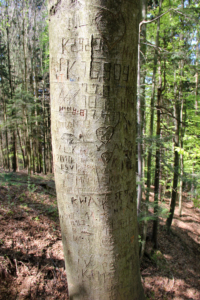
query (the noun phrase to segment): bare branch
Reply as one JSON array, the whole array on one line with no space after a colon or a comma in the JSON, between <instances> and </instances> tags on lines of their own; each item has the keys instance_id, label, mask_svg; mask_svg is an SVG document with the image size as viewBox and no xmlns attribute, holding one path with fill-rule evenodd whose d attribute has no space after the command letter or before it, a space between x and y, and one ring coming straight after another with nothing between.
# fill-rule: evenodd
<instances>
[{"instance_id":1,"label":"bare branch","mask_svg":"<svg viewBox=\"0 0 200 300\"><path fill-rule=\"evenodd\" d=\"M178 10L178 7L177 9L171 8L169 10L160 15L153 19L148 21L144 20L139 23L139 27L140 29L143 24L147 24L152 23L166 14L171 11L173 11L184 16L185 17L191 19L191 18Z\"/></svg>"},{"instance_id":2,"label":"bare branch","mask_svg":"<svg viewBox=\"0 0 200 300\"><path fill-rule=\"evenodd\" d=\"M156 46L149 42L143 43L145 42L141 42L141 44L143 44L153 47L155 49L159 49L157 50L162 51L172 54L170 52L160 47L156 47Z\"/></svg>"}]
</instances>

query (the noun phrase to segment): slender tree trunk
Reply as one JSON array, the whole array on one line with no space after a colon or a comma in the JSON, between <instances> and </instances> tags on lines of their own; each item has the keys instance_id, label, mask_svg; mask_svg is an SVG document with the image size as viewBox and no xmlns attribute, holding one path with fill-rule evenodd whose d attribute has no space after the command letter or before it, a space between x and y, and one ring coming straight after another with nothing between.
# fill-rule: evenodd
<instances>
[{"instance_id":1,"label":"slender tree trunk","mask_svg":"<svg viewBox=\"0 0 200 300\"><path fill-rule=\"evenodd\" d=\"M5 137L6 149L6 153L5 158L6 156L5 162L6 160L6 165L5 165L7 169L9 169L10 172L10 166L9 151L8 133L7 124L7 115L6 104L5 97L3 94L3 108L4 116L5 132ZM2 89L3 87L3 82L2 84Z\"/></svg>"},{"instance_id":2,"label":"slender tree trunk","mask_svg":"<svg viewBox=\"0 0 200 300\"><path fill-rule=\"evenodd\" d=\"M144 136L145 130L145 84L146 70L144 69L143 68L140 77L140 87L139 92L140 90L141 108L141 132L142 136ZM146 45L145 46L146 40L146 24L143 24L142 28L141 29L141 35L142 37L140 43L141 43L140 50L141 50L140 57L140 62L141 60L140 66L140 70L143 63L145 63ZM141 246L140 256L140 260L142 260L144 253L145 249L148 223L147 220L144 220L143 229L142 241ZM143 154L144 146L144 142L143 140L141 147L141 161L142 159L141 174L142 178L144 178L144 174L145 160ZM146 20L147 10L147 0L142 0L142 20ZM141 190L140 195L138 192L138 199L137 204L138 214L139 212L140 205L138 205L142 200L142 187ZM147 218L148 212L148 204L147 206L145 202L144 213Z\"/></svg>"},{"instance_id":3,"label":"slender tree trunk","mask_svg":"<svg viewBox=\"0 0 200 300\"><path fill-rule=\"evenodd\" d=\"M26 164L25 159L25 155L24 150L22 144L20 133L17 125L17 133L20 147L23 159L23 168L25 168Z\"/></svg>"},{"instance_id":4,"label":"slender tree trunk","mask_svg":"<svg viewBox=\"0 0 200 300\"><path fill-rule=\"evenodd\" d=\"M153 137L154 125L154 101L155 93L156 77L157 67L158 53L159 41L160 21L160 17L157 22L157 24L156 45L154 57L154 63L152 79L152 83L151 102L151 107L150 128L150 135L151 139ZM149 204L149 197L151 182L151 173L152 165L151 167L152 159L152 149L150 145L148 152L147 161L147 188L146 192L145 211L146 218L148 214ZM147 233L148 223L147 218L144 222L143 230L142 245L140 257L142 259L145 249L146 241L146 237ZM161 13L162 1L163 0L161 0L159 4L159 14Z\"/></svg>"},{"instance_id":5,"label":"slender tree trunk","mask_svg":"<svg viewBox=\"0 0 200 300\"><path fill-rule=\"evenodd\" d=\"M5 160L6 157L4 153L3 140L2 136L3 138L3 133L4 132L0 131L0 144L1 148L0 146L2 158L2 167L5 168L6 162L6 158Z\"/></svg>"},{"instance_id":6,"label":"slender tree trunk","mask_svg":"<svg viewBox=\"0 0 200 300\"><path fill-rule=\"evenodd\" d=\"M27 61L26 46L27 43L25 33L26 33L25 30L26 30L25 27L25 18L24 16L23 23L23 31L22 29L23 35L23 47L24 63L24 88L27 92L28 89L27 80Z\"/></svg>"},{"instance_id":7,"label":"slender tree trunk","mask_svg":"<svg viewBox=\"0 0 200 300\"><path fill-rule=\"evenodd\" d=\"M161 84L160 85L159 89L158 87L157 102L157 133L156 152L156 160L155 175L154 194L154 214L155 218L153 222L153 226L152 239L154 246L155 250L156 249L158 248L157 242L158 224L158 207L159 193L159 189L160 169L160 131L161 133L160 126L160 105L162 93Z\"/></svg>"},{"instance_id":8,"label":"slender tree trunk","mask_svg":"<svg viewBox=\"0 0 200 300\"><path fill-rule=\"evenodd\" d=\"M196 115L198 112L198 91L199 79L199 75L197 70L196 74L196 78L195 89L195 105ZM199 53L198 55L198 49L196 54L197 58L196 66L198 69L198 57Z\"/></svg>"},{"instance_id":9,"label":"slender tree trunk","mask_svg":"<svg viewBox=\"0 0 200 300\"><path fill-rule=\"evenodd\" d=\"M24 112L25 120L25 133L26 137L25 141L26 149L26 164L29 177L31 174L31 147L30 134L28 118L29 118L27 110L25 108L25 114Z\"/></svg>"},{"instance_id":10,"label":"slender tree trunk","mask_svg":"<svg viewBox=\"0 0 200 300\"><path fill-rule=\"evenodd\" d=\"M198 102L198 98L199 92L198 94L199 82L199 74L198 70L199 62L199 53L200 55L199 43L200 39L199 38L199 32L197 32L196 50L196 71L197 69L195 76L196 77L195 84L195 112L196 116L198 113L198 109L199 105Z\"/></svg>"},{"instance_id":11,"label":"slender tree trunk","mask_svg":"<svg viewBox=\"0 0 200 300\"><path fill-rule=\"evenodd\" d=\"M180 158L180 179L181 177L180 181L179 194L179 215L181 218L182 214L182 205L183 189L183 183L182 179L183 175L183 156L181 153ZM181 143L182 145L182 142Z\"/></svg>"},{"instance_id":12,"label":"slender tree trunk","mask_svg":"<svg viewBox=\"0 0 200 300\"><path fill-rule=\"evenodd\" d=\"M43 150L43 171L45 175L47 173L46 166L46 133L47 127L46 129L45 113L46 115L45 110L45 98L44 87L45 89L44 84L44 79L43 82L43 92L42 99L43 115L43 141L44 145Z\"/></svg>"},{"instance_id":13,"label":"slender tree trunk","mask_svg":"<svg viewBox=\"0 0 200 300\"><path fill-rule=\"evenodd\" d=\"M178 151L176 147L179 147L179 138L180 118L180 103L178 100L180 99L176 99L175 108L175 118L176 116L175 123L175 127L174 150L174 169L173 184L171 201L170 208L170 213L166 223L168 232L169 234L173 218L176 203L177 195L178 182L179 174L179 155Z\"/></svg>"},{"instance_id":14,"label":"slender tree trunk","mask_svg":"<svg viewBox=\"0 0 200 300\"><path fill-rule=\"evenodd\" d=\"M184 102L182 92L183 87L182 80L181 81L181 82L179 90L179 96L181 104L180 113L180 146L182 150L183 148L183 140L184 134L183 123L183 114ZM183 156L181 152L180 157L180 178L179 195L179 215L181 218L182 214L182 205L183 187L183 178L182 180L183 174ZM183 76L183 72L184 62L185 61L181 60L180 65L180 75ZM180 40L182 43L183 39L183 34L181 34L180 36ZM182 9L184 9L184 0L182 0ZM183 23L182 25L184 26Z\"/></svg>"},{"instance_id":15,"label":"slender tree trunk","mask_svg":"<svg viewBox=\"0 0 200 300\"><path fill-rule=\"evenodd\" d=\"M146 92L146 86L145 82L146 78L146 69L145 67L141 69L140 84L141 84L140 87L141 111L141 127L142 137L144 137L146 130L146 123L145 112L146 106L145 102ZM142 27L141 32L142 36L141 45L140 50L141 48L141 64L143 65L147 62L145 61L146 53L146 25L145 23ZM142 154L142 178L144 178L145 161L144 152L145 147L144 140L142 142L141 152ZM142 0L142 20L146 20L147 14L147 0Z\"/></svg>"},{"instance_id":16,"label":"slender tree trunk","mask_svg":"<svg viewBox=\"0 0 200 300\"><path fill-rule=\"evenodd\" d=\"M161 146L161 142L160 144L161 138L161 114L160 110L161 108L162 92L164 91L166 84L166 65L164 61L164 84L162 87L162 79L161 64L161 60L159 57L159 86L157 92L157 125L156 136L157 134L156 143L156 154L155 173L154 194L154 214L155 218L153 222L153 227L152 238L154 249L158 248L157 238L158 232L158 225L159 221L158 214L159 205L158 203L159 199L159 195L160 189L159 190L160 182L160 177L161 173L160 166Z\"/></svg>"},{"instance_id":17,"label":"slender tree trunk","mask_svg":"<svg viewBox=\"0 0 200 300\"><path fill-rule=\"evenodd\" d=\"M14 126L12 134L12 139L13 153L12 162L12 166L13 172L16 172L18 168L17 153L17 141L16 134L15 125L12 126Z\"/></svg>"},{"instance_id":18,"label":"slender tree trunk","mask_svg":"<svg viewBox=\"0 0 200 300\"><path fill-rule=\"evenodd\" d=\"M143 40L145 39L146 35L146 26L144 23L143 26L139 26L138 52L138 66L137 87L137 121L138 129L137 127L138 135L138 141L137 145L138 155L138 177L139 181L137 195L137 212L139 215L142 198L143 182L143 150L142 143L144 123L144 116L145 88L145 78L144 73L142 77L141 74L141 64L144 60L143 56L145 55L146 48L144 44L141 45L140 35L142 32L143 36ZM146 0L142 0L142 20L146 20L146 13L147 5ZM141 86L142 83L142 88Z\"/></svg>"},{"instance_id":19,"label":"slender tree trunk","mask_svg":"<svg viewBox=\"0 0 200 300\"><path fill-rule=\"evenodd\" d=\"M139 30L138 49L138 65L137 84L137 128L138 136L137 147L137 151L138 171L138 178L139 184L138 182L137 199L137 214L139 215L142 197L142 172L143 174L142 167L142 146L141 141L142 137L141 120L141 108L140 89L140 34L141 30L139 26Z\"/></svg>"},{"instance_id":20,"label":"slender tree trunk","mask_svg":"<svg viewBox=\"0 0 200 300\"><path fill-rule=\"evenodd\" d=\"M138 28L140 12L139 1L102 1L98 0L72 1L49 1L50 25L50 67L52 130L55 177L65 259L70 300L95 300L133 300L144 299L139 270L136 189L135 177L136 167L135 157L136 121L137 48L138 36Z\"/></svg>"},{"instance_id":21,"label":"slender tree trunk","mask_svg":"<svg viewBox=\"0 0 200 300\"><path fill-rule=\"evenodd\" d=\"M11 128L12 142L12 166L13 172L16 172L17 168L17 151L16 134L15 125L14 123L12 130ZM6 30L7 34L7 44L8 62L8 67L9 79L10 93L11 101L13 98L13 87L12 80L11 69L10 52L10 40L9 33L9 29L7 26ZM14 118L14 109L12 109L12 118Z\"/></svg>"},{"instance_id":22,"label":"slender tree trunk","mask_svg":"<svg viewBox=\"0 0 200 300\"><path fill-rule=\"evenodd\" d=\"M157 29L155 54L154 55L154 65L152 79L152 83L151 102L151 108L150 127L150 136L152 139L153 134L154 122L154 99L155 95L156 77L157 68L158 52L159 43L160 23L160 17L157 21ZM149 196L151 181L151 172L152 154L152 150L151 145L149 148L147 162L147 187L146 200L147 206L149 201ZM160 0L159 3L159 16L161 12L162 3L162 0Z\"/></svg>"},{"instance_id":23,"label":"slender tree trunk","mask_svg":"<svg viewBox=\"0 0 200 300\"><path fill-rule=\"evenodd\" d=\"M181 152L180 157L180 179L179 196L179 215L181 218L182 214L182 205L183 189L183 156ZM183 122L183 109L184 103L183 98L182 96L181 102L180 119L180 146L182 150L183 148L183 139L184 135Z\"/></svg>"},{"instance_id":24,"label":"slender tree trunk","mask_svg":"<svg viewBox=\"0 0 200 300\"><path fill-rule=\"evenodd\" d=\"M50 114L50 106L48 105L46 110L47 112L47 116L46 120L47 119L46 123L48 124L46 125L47 131L47 146L48 150L49 166L49 172L52 173L53 171L52 165L53 159L52 151L51 136L50 131L51 127Z\"/></svg>"}]
</instances>

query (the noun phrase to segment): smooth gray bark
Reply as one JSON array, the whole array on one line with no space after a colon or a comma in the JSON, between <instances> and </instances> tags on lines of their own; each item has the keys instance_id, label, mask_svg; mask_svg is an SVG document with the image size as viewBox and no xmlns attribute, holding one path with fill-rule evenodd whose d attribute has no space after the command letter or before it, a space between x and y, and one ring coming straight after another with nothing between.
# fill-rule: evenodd
<instances>
[{"instance_id":1,"label":"smooth gray bark","mask_svg":"<svg viewBox=\"0 0 200 300\"><path fill-rule=\"evenodd\" d=\"M157 67L158 55L159 40L160 34L160 16L157 21L157 25L156 42L155 46L156 46L155 50L154 59L154 64L152 78L152 82L151 101L151 108L150 127L150 135L151 139L153 137L154 127L154 111L155 109L154 104L155 100L154 98L155 96L156 80ZM151 183L151 179L152 159L152 150L151 145L149 148L147 160L147 185L146 202L148 206L149 200L149 196ZM161 14L162 4L162 0L160 0L159 5L159 15Z\"/></svg>"},{"instance_id":2,"label":"smooth gray bark","mask_svg":"<svg viewBox=\"0 0 200 300\"><path fill-rule=\"evenodd\" d=\"M143 165L144 161L143 156L143 144L142 137L143 139L144 119L145 96L145 72L144 70L142 75L141 72L141 66L144 61L144 57L146 52L146 45L143 43L141 46L141 35L142 33L143 42L146 42L146 26L144 23L142 27L141 23L139 26L138 50L138 63L137 86L137 123L138 129L137 127L138 137L138 143L137 147L138 153L137 151L138 157L138 178L139 180L137 192L137 213L139 216L142 197L142 192L144 184L143 183L143 176L144 178L143 169ZM146 0L142 0L141 3L141 13L142 21L146 19L147 6L147 2ZM141 86L142 83L142 88Z\"/></svg>"},{"instance_id":3,"label":"smooth gray bark","mask_svg":"<svg viewBox=\"0 0 200 300\"><path fill-rule=\"evenodd\" d=\"M139 269L136 194L135 174L136 170L135 155L137 58L138 26L140 11L140 1L106 1L94 0L77 1L61 0L55 1L49 0L50 26L50 72L52 128L54 167L58 202L67 275L70 299L99 300L128 300L145 299L141 285Z\"/></svg>"},{"instance_id":4,"label":"smooth gray bark","mask_svg":"<svg viewBox=\"0 0 200 300\"><path fill-rule=\"evenodd\" d=\"M173 178L173 183L171 199L170 208L170 213L166 221L167 231L169 234L170 232L171 226L174 214L176 204L177 194L178 185L179 173L179 154L177 150L179 146L179 142L180 122L180 111L181 105L179 95L180 97L180 94L177 86L176 71L174 73L174 93L175 97L174 110L175 119L174 120L175 133L174 140L174 163L173 167L174 171Z\"/></svg>"}]
</instances>

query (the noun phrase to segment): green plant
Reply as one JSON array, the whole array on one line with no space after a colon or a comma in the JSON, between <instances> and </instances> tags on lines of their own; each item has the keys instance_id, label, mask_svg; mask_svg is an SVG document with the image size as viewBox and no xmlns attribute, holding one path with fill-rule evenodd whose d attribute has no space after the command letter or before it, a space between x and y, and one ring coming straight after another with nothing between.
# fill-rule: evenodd
<instances>
[{"instance_id":1,"label":"green plant","mask_svg":"<svg viewBox=\"0 0 200 300\"><path fill-rule=\"evenodd\" d=\"M140 235L138 235L138 241L140 245L142 243L142 239Z\"/></svg>"},{"instance_id":2,"label":"green plant","mask_svg":"<svg viewBox=\"0 0 200 300\"><path fill-rule=\"evenodd\" d=\"M28 190L30 193L34 193L37 188L35 184L32 184L28 183Z\"/></svg>"},{"instance_id":3,"label":"green plant","mask_svg":"<svg viewBox=\"0 0 200 300\"><path fill-rule=\"evenodd\" d=\"M156 264L158 268L163 269L163 270L167 268L166 263L167 265L167 262L164 256L161 252L161 251L158 250L154 252L153 253L151 256L152 262L153 260L155 264Z\"/></svg>"}]
</instances>

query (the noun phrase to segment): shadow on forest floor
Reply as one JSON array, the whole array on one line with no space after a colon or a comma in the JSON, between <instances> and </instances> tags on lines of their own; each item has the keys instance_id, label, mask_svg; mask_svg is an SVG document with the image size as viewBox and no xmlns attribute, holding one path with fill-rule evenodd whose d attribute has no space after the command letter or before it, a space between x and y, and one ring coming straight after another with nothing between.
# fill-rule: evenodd
<instances>
[{"instance_id":1,"label":"shadow on forest floor","mask_svg":"<svg viewBox=\"0 0 200 300\"><path fill-rule=\"evenodd\" d=\"M64 267L64 261L57 206L54 181L52 176L32 176L29 181L26 173L16 173L0 172L0 224L1 228L0 235L0 299L7 299L11 300L18 299L67 299L67 282Z\"/></svg>"},{"instance_id":2,"label":"shadow on forest floor","mask_svg":"<svg viewBox=\"0 0 200 300\"><path fill-rule=\"evenodd\" d=\"M0 235L0 299L18 300L29 299L51 300L56 299L67 300L67 282L64 267L64 261L54 182L53 176L32 176L29 185L27 174L23 172L11 173L0 171L0 224L1 228ZM169 236L165 229L165 220L160 219L158 242L159 248L157 252L151 253L152 247L150 240L147 243L146 255L142 261L141 270L145 292L148 299L179 300L191 299L200 300L200 211L194 208L192 202L188 201L185 194L183 205L183 215L181 219L176 209L172 227L172 232ZM150 221L148 230L150 235L152 225ZM166 207L169 203L169 199L166 199Z\"/></svg>"},{"instance_id":3,"label":"shadow on forest floor","mask_svg":"<svg viewBox=\"0 0 200 300\"><path fill-rule=\"evenodd\" d=\"M143 279L143 285L148 299L160 299L167 300L171 299L180 300L190 299L196 300L200 300L200 229L199 225L200 221L200 211L194 207L192 202L187 199L186 193L183 202L183 217L178 217L178 208L175 209L175 213L172 225L172 229L170 234L167 234L165 223L166 220L160 218L160 222L158 236L158 249L153 255L151 251L152 247L150 240L147 243L147 256L144 256L141 267L141 272ZM152 224L149 224L149 236L152 230ZM169 199L165 202L169 203Z\"/></svg>"}]
</instances>

